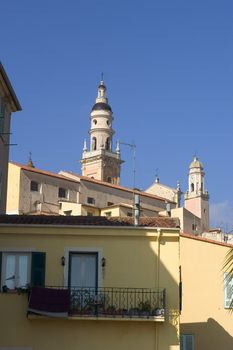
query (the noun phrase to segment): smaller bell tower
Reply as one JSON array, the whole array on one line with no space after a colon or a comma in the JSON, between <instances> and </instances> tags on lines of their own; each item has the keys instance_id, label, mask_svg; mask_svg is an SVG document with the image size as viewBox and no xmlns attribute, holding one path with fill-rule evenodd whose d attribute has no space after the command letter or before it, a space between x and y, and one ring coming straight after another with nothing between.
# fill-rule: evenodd
<instances>
[{"instance_id":1,"label":"smaller bell tower","mask_svg":"<svg viewBox=\"0 0 233 350\"><path fill-rule=\"evenodd\" d=\"M82 175L114 184L120 184L120 169L123 162L120 157L120 148L118 142L115 153L112 149L112 141L114 133L115 133L112 127L113 115L111 107L108 103L108 99L106 95L106 90L107 90L102 77L100 84L98 87L98 92L96 102L92 108L90 120L91 124L89 131L90 137L90 150L88 150L86 140L84 142L83 152L81 161L82 167Z\"/></svg>"},{"instance_id":2,"label":"smaller bell tower","mask_svg":"<svg viewBox=\"0 0 233 350\"><path fill-rule=\"evenodd\" d=\"M201 219L201 231L203 232L209 229L209 196L208 191L205 190L204 185L204 177L205 175L202 164L196 156L194 158L189 167L188 182L188 190L185 194L185 198L184 204L185 208L195 215Z\"/></svg>"}]
</instances>

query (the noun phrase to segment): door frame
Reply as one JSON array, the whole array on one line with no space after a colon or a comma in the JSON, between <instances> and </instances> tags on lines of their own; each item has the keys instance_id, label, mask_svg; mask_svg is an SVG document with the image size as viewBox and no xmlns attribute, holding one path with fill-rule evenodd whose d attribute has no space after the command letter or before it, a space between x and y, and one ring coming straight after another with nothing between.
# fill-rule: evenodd
<instances>
[{"instance_id":1,"label":"door frame","mask_svg":"<svg viewBox=\"0 0 233 350\"><path fill-rule=\"evenodd\" d=\"M70 257L70 253L91 253L96 253L97 257L97 285L98 287L102 287L103 281L103 275L102 266L101 262L103 257L103 253L102 249L94 247L82 247L78 246L80 247L66 247L64 250L65 263L64 270L64 287L69 287L69 277Z\"/></svg>"}]
</instances>

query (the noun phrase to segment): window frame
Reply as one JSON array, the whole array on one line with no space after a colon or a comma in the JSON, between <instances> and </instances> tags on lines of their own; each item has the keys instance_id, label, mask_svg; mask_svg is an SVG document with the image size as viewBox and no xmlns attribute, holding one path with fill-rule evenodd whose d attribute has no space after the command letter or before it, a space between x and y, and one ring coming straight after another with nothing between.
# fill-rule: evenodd
<instances>
[{"instance_id":1,"label":"window frame","mask_svg":"<svg viewBox=\"0 0 233 350\"><path fill-rule=\"evenodd\" d=\"M180 334L180 350L195 350L194 334ZM187 341L188 337L191 337L192 341L191 348L189 346L188 348Z\"/></svg>"},{"instance_id":2,"label":"window frame","mask_svg":"<svg viewBox=\"0 0 233 350\"><path fill-rule=\"evenodd\" d=\"M1 281L1 286L7 286L8 289L13 290L17 289L18 288L26 289L29 284L30 284L31 276L31 254L30 252L18 251L4 251L6 252L2 252L2 256L1 258L2 262ZM15 279L14 284L14 288L9 288L6 283L7 265L7 257L10 256L15 256L15 262L14 266L15 276L19 275L19 258L20 256L24 256L26 255L28 259L27 262L27 281L25 286L18 285L17 280L20 278L13 278Z\"/></svg>"},{"instance_id":3,"label":"window frame","mask_svg":"<svg viewBox=\"0 0 233 350\"><path fill-rule=\"evenodd\" d=\"M40 192L40 183L36 181L32 180L30 182L30 191L33 192ZM34 188L33 190L33 187L35 184L37 189Z\"/></svg>"},{"instance_id":4,"label":"window frame","mask_svg":"<svg viewBox=\"0 0 233 350\"><path fill-rule=\"evenodd\" d=\"M70 253L96 253L97 255L97 270L98 268L97 277L97 282L98 288L102 287L103 275L101 262L103 257L103 252L101 248L97 247L67 247L64 249L64 253L65 261L67 262L64 267L64 287L68 287L69 285L69 272L70 260L69 262Z\"/></svg>"},{"instance_id":5,"label":"window frame","mask_svg":"<svg viewBox=\"0 0 233 350\"><path fill-rule=\"evenodd\" d=\"M87 204L90 204L95 205L95 198L91 197L87 197Z\"/></svg>"},{"instance_id":6,"label":"window frame","mask_svg":"<svg viewBox=\"0 0 233 350\"><path fill-rule=\"evenodd\" d=\"M3 286L5 286L6 267L4 255L11 254L25 254L29 255L28 270L28 284L31 286L40 286L44 287L45 283L46 263L46 252L36 251L32 248L20 248L22 249L14 248L1 248L0 253L0 292L8 292L8 289L3 290ZM17 290L18 288L16 285L14 289L9 289L11 291ZM20 287L21 290L25 288Z\"/></svg>"},{"instance_id":7,"label":"window frame","mask_svg":"<svg viewBox=\"0 0 233 350\"><path fill-rule=\"evenodd\" d=\"M68 197L68 189L67 189L63 187L58 187L58 196L59 200L60 198L65 199L63 198L67 199ZM62 195L61 194L62 191L64 191L64 196Z\"/></svg>"},{"instance_id":8,"label":"window frame","mask_svg":"<svg viewBox=\"0 0 233 350\"><path fill-rule=\"evenodd\" d=\"M225 272L224 275L224 308L227 309L231 309L231 305L233 302L233 275L229 272ZM230 299L228 296L228 288L230 287L232 291Z\"/></svg>"},{"instance_id":9,"label":"window frame","mask_svg":"<svg viewBox=\"0 0 233 350\"><path fill-rule=\"evenodd\" d=\"M4 134L5 130L5 126L6 112L6 106L4 101L2 97L0 95L0 135Z\"/></svg>"}]
</instances>

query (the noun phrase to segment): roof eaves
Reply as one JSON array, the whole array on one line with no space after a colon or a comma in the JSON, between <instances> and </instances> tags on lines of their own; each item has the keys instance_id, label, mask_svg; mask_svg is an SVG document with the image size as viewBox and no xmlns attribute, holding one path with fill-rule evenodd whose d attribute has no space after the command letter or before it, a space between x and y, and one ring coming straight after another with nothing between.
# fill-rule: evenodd
<instances>
[{"instance_id":1,"label":"roof eaves","mask_svg":"<svg viewBox=\"0 0 233 350\"><path fill-rule=\"evenodd\" d=\"M1 62L0 63L0 73L9 92L12 100L15 106L16 111L21 111L22 109L22 108L16 95L14 90L12 86L5 70Z\"/></svg>"}]
</instances>

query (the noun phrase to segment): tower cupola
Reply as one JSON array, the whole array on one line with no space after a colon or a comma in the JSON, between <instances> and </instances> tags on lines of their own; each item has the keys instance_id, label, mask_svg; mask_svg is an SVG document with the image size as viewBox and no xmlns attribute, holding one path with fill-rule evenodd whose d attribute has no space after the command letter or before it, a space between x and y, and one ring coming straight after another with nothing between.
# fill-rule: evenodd
<instances>
[{"instance_id":1,"label":"tower cupola","mask_svg":"<svg viewBox=\"0 0 233 350\"><path fill-rule=\"evenodd\" d=\"M105 85L102 76L102 78L98 87L97 95L95 103L92 108L90 116L91 125L89 130L90 140L90 151L87 150L87 146L85 145L81 162L82 164L82 173L84 176L88 176L105 181L115 183L119 183L120 177L120 165L122 162L120 159L120 153L119 146L117 146L116 152L113 152L113 144L112 146L114 131L112 127L113 119L113 113L106 94L107 89Z\"/></svg>"},{"instance_id":2,"label":"tower cupola","mask_svg":"<svg viewBox=\"0 0 233 350\"><path fill-rule=\"evenodd\" d=\"M188 182L188 190L185 194L185 208L196 216L201 219L201 227L200 231L203 232L209 228L209 195L205 188L204 179L205 175L203 166L199 159L195 156L189 167Z\"/></svg>"}]
</instances>

